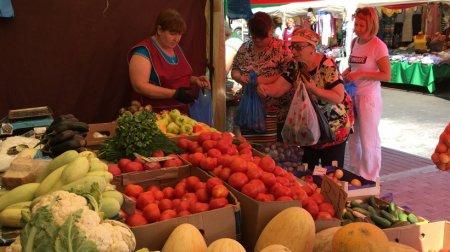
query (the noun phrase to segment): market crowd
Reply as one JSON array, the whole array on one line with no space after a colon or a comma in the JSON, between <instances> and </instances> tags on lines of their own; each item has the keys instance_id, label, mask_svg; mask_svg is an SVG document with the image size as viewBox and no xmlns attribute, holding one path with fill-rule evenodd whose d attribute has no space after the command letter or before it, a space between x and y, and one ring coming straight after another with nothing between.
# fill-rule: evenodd
<instances>
[{"instance_id":1,"label":"market crowd","mask_svg":"<svg viewBox=\"0 0 450 252\"><path fill-rule=\"evenodd\" d=\"M321 43L321 37L314 30L315 18L311 8L308 13L306 21L299 27L292 18L287 18L283 30L280 17L273 17L263 12L257 12L247 21L250 39L243 42L231 33L229 27L226 28L226 51L227 71L231 78L242 86L244 91L239 109L245 110L245 106L256 106L265 113L254 116L255 124L264 126L258 128L235 122L236 133L245 137L251 142L256 144L278 142L300 145L304 152L302 161L312 170L316 165L329 166L336 160L339 167L344 167L344 155L348 142L351 160L350 166L355 173L367 179L374 180L379 176L381 165L381 148L378 127L381 116L382 106L380 81L387 81L390 77L389 55L386 45L376 37L378 30L378 18L373 8L368 7L357 10L355 14L355 39L353 39L348 68L341 74L335 60L317 50ZM157 111L176 108L185 113L189 113L188 105L196 101L199 89L210 88L210 83L206 76L192 76L192 69L178 44L186 28L186 23L176 10L164 10L158 17L152 35L134 46L129 52L129 73L134 93L134 98L145 104L151 104ZM350 82L355 88L351 95L346 91L345 84Z\"/></svg>"}]
</instances>

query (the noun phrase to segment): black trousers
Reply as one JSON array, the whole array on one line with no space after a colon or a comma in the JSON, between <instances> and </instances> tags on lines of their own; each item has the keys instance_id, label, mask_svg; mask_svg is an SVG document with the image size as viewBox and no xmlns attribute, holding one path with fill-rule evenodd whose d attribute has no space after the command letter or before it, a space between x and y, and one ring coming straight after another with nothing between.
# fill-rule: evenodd
<instances>
[{"instance_id":1,"label":"black trousers","mask_svg":"<svg viewBox=\"0 0 450 252\"><path fill-rule=\"evenodd\" d=\"M345 153L346 141L337 145L332 146L322 149L318 149L307 147L302 147L304 151L304 154L302 159L302 163L308 163L308 169L313 170L315 166L319 164L319 159L322 166L323 167L327 166L331 166L333 160L338 162L338 166L342 168L344 165L344 159Z\"/></svg>"}]
</instances>

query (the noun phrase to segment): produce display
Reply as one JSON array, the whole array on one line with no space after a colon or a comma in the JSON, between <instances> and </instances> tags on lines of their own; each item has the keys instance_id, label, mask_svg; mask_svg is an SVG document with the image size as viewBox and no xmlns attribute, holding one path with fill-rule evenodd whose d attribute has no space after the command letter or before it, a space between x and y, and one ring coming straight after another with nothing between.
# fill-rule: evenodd
<instances>
[{"instance_id":1,"label":"produce display","mask_svg":"<svg viewBox=\"0 0 450 252\"><path fill-rule=\"evenodd\" d=\"M431 159L432 161L436 166L439 170L446 171L450 170L450 123L449 123L441 134L439 138L439 141L435 149L435 152L431 155Z\"/></svg>"},{"instance_id":2,"label":"produce display","mask_svg":"<svg viewBox=\"0 0 450 252\"><path fill-rule=\"evenodd\" d=\"M142 110L133 114L129 113L123 113L117 120L116 135L106 139L100 146L98 154L100 158L113 162L117 162L121 158L134 159L134 152L144 156L151 156L152 153L157 150L161 150L167 153L181 153L181 149L177 147L175 143L159 130L156 123L156 115L155 113Z\"/></svg>"},{"instance_id":3,"label":"produce display","mask_svg":"<svg viewBox=\"0 0 450 252\"><path fill-rule=\"evenodd\" d=\"M181 180L173 187L170 186L163 188L153 185L145 190L142 186L135 184L128 184L124 189L124 194L136 201L137 211L133 214L126 217L126 223L130 226L137 226L178 217L206 211L224 207L229 204L227 197L229 193L227 188L223 185L222 180L213 177L203 182L196 176L190 176Z\"/></svg>"},{"instance_id":4,"label":"produce display","mask_svg":"<svg viewBox=\"0 0 450 252\"><path fill-rule=\"evenodd\" d=\"M381 228L388 228L399 227L411 224L418 223L418 217L412 213L408 213L401 209L393 202L389 203L385 203L379 202L372 196L370 196L367 201L359 200L352 200L348 202L346 208L343 213L343 219L345 223L358 222L365 222L369 221Z\"/></svg>"},{"instance_id":5,"label":"produce display","mask_svg":"<svg viewBox=\"0 0 450 252\"><path fill-rule=\"evenodd\" d=\"M170 137L181 136L199 135L202 132L217 132L217 130L204 123L196 121L188 116L183 114L177 109L169 110L164 110L160 112L162 113L157 114L157 119L156 123L161 131Z\"/></svg>"},{"instance_id":6,"label":"produce display","mask_svg":"<svg viewBox=\"0 0 450 252\"><path fill-rule=\"evenodd\" d=\"M117 164L108 164L108 171L115 176L125 173L145 171L148 170L157 170L163 168L168 168L179 167L183 165L183 162L178 155L170 154L167 156L161 151L155 151L152 155L153 159L148 161L141 158L136 158L133 160L126 158L121 158Z\"/></svg>"},{"instance_id":7,"label":"produce display","mask_svg":"<svg viewBox=\"0 0 450 252\"><path fill-rule=\"evenodd\" d=\"M55 157L59 155L68 150L76 150L80 151L85 150L86 142L85 138L89 128L88 124L79 121L75 116L71 114L63 115L56 118L48 128L41 138L41 141L38 143L44 145L41 149L42 152L51 156Z\"/></svg>"},{"instance_id":8,"label":"produce display","mask_svg":"<svg viewBox=\"0 0 450 252\"><path fill-rule=\"evenodd\" d=\"M299 171L303 171L303 166L302 168L301 164L303 153L303 149L297 146L289 146L280 142L275 143L268 143L264 145L259 145L253 144L253 147L258 150L264 154L269 156L273 158L278 166L280 166L285 169L291 172Z\"/></svg>"},{"instance_id":9,"label":"produce display","mask_svg":"<svg viewBox=\"0 0 450 252\"><path fill-rule=\"evenodd\" d=\"M250 197L258 201L284 201L301 200L304 208L310 212L314 219L318 218L331 219L335 216L335 211L332 205L326 202L323 197L317 189L317 185L312 182L307 182L306 185L301 185L297 180L293 174L278 166L272 158L268 156L259 157L252 154L252 146L242 138L237 142L233 144L233 138L231 134L227 132L223 133L214 133L204 132L199 135L196 140L182 139L177 140L178 146L190 154L185 158L191 163L205 170L209 171L224 181L237 190Z\"/></svg>"}]
</instances>

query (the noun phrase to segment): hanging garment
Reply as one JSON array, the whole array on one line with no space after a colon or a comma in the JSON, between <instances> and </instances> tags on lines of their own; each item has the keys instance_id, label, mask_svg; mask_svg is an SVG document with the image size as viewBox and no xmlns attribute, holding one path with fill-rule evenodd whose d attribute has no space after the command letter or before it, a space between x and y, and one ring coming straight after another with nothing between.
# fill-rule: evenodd
<instances>
[{"instance_id":1,"label":"hanging garment","mask_svg":"<svg viewBox=\"0 0 450 252\"><path fill-rule=\"evenodd\" d=\"M439 4L435 3L430 3L428 6L428 11L426 17L426 33L424 33L430 36L430 37L434 35L436 32L440 32L440 24L441 16L439 8Z\"/></svg>"},{"instance_id":2,"label":"hanging garment","mask_svg":"<svg viewBox=\"0 0 450 252\"><path fill-rule=\"evenodd\" d=\"M14 11L11 2L11 0L0 0L0 18L10 18L14 17Z\"/></svg>"},{"instance_id":3,"label":"hanging garment","mask_svg":"<svg viewBox=\"0 0 450 252\"><path fill-rule=\"evenodd\" d=\"M412 19L414 11L413 8L408 8L404 10L404 14L405 16L403 24L402 35L401 41L404 42L410 42L412 41L413 31L413 21Z\"/></svg>"},{"instance_id":4,"label":"hanging garment","mask_svg":"<svg viewBox=\"0 0 450 252\"><path fill-rule=\"evenodd\" d=\"M238 19L242 18L247 20L251 18L253 15L250 4L250 0L228 0L228 11L227 15L229 19L233 20L234 19Z\"/></svg>"},{"instance_id":5,"label":"hanging garment","mask_svg":"<svg viewBox=\"0 0 450 252\"><path fill-rule=\"evenodd\" d=\"M422 14L416 14L418 13L414 14L413 13L412 20L412 27L413 35L417 35L420 31L422 31L421 27L422 19Z\"/></svg>"}]
</instances>

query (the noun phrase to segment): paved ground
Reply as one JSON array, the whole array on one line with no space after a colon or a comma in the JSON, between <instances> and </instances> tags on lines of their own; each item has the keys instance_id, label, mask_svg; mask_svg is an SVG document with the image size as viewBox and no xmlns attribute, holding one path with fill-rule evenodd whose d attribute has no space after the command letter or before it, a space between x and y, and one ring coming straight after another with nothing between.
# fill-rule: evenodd
<instances>
[{"instance_id":1,"label":"paved ground","mask_svg":"<svg viewBox=\"0 0 450 252\"><path fill-rule=\"evenodd\" d=\"M383 163L381 175L381 196L392 192L394 201L399 205L412 209L417 214L431 221L444 220L450 220L450 195L449 190L450 172L441 172L431 163L430 158L438 141L439 136L445 127L450 121L450 96L447 90L440 91L433 95L409 86L402 86L402 90L384 87L382 91L384 106L380 129L383 151Z\"/></svg>"}]
</instances>

